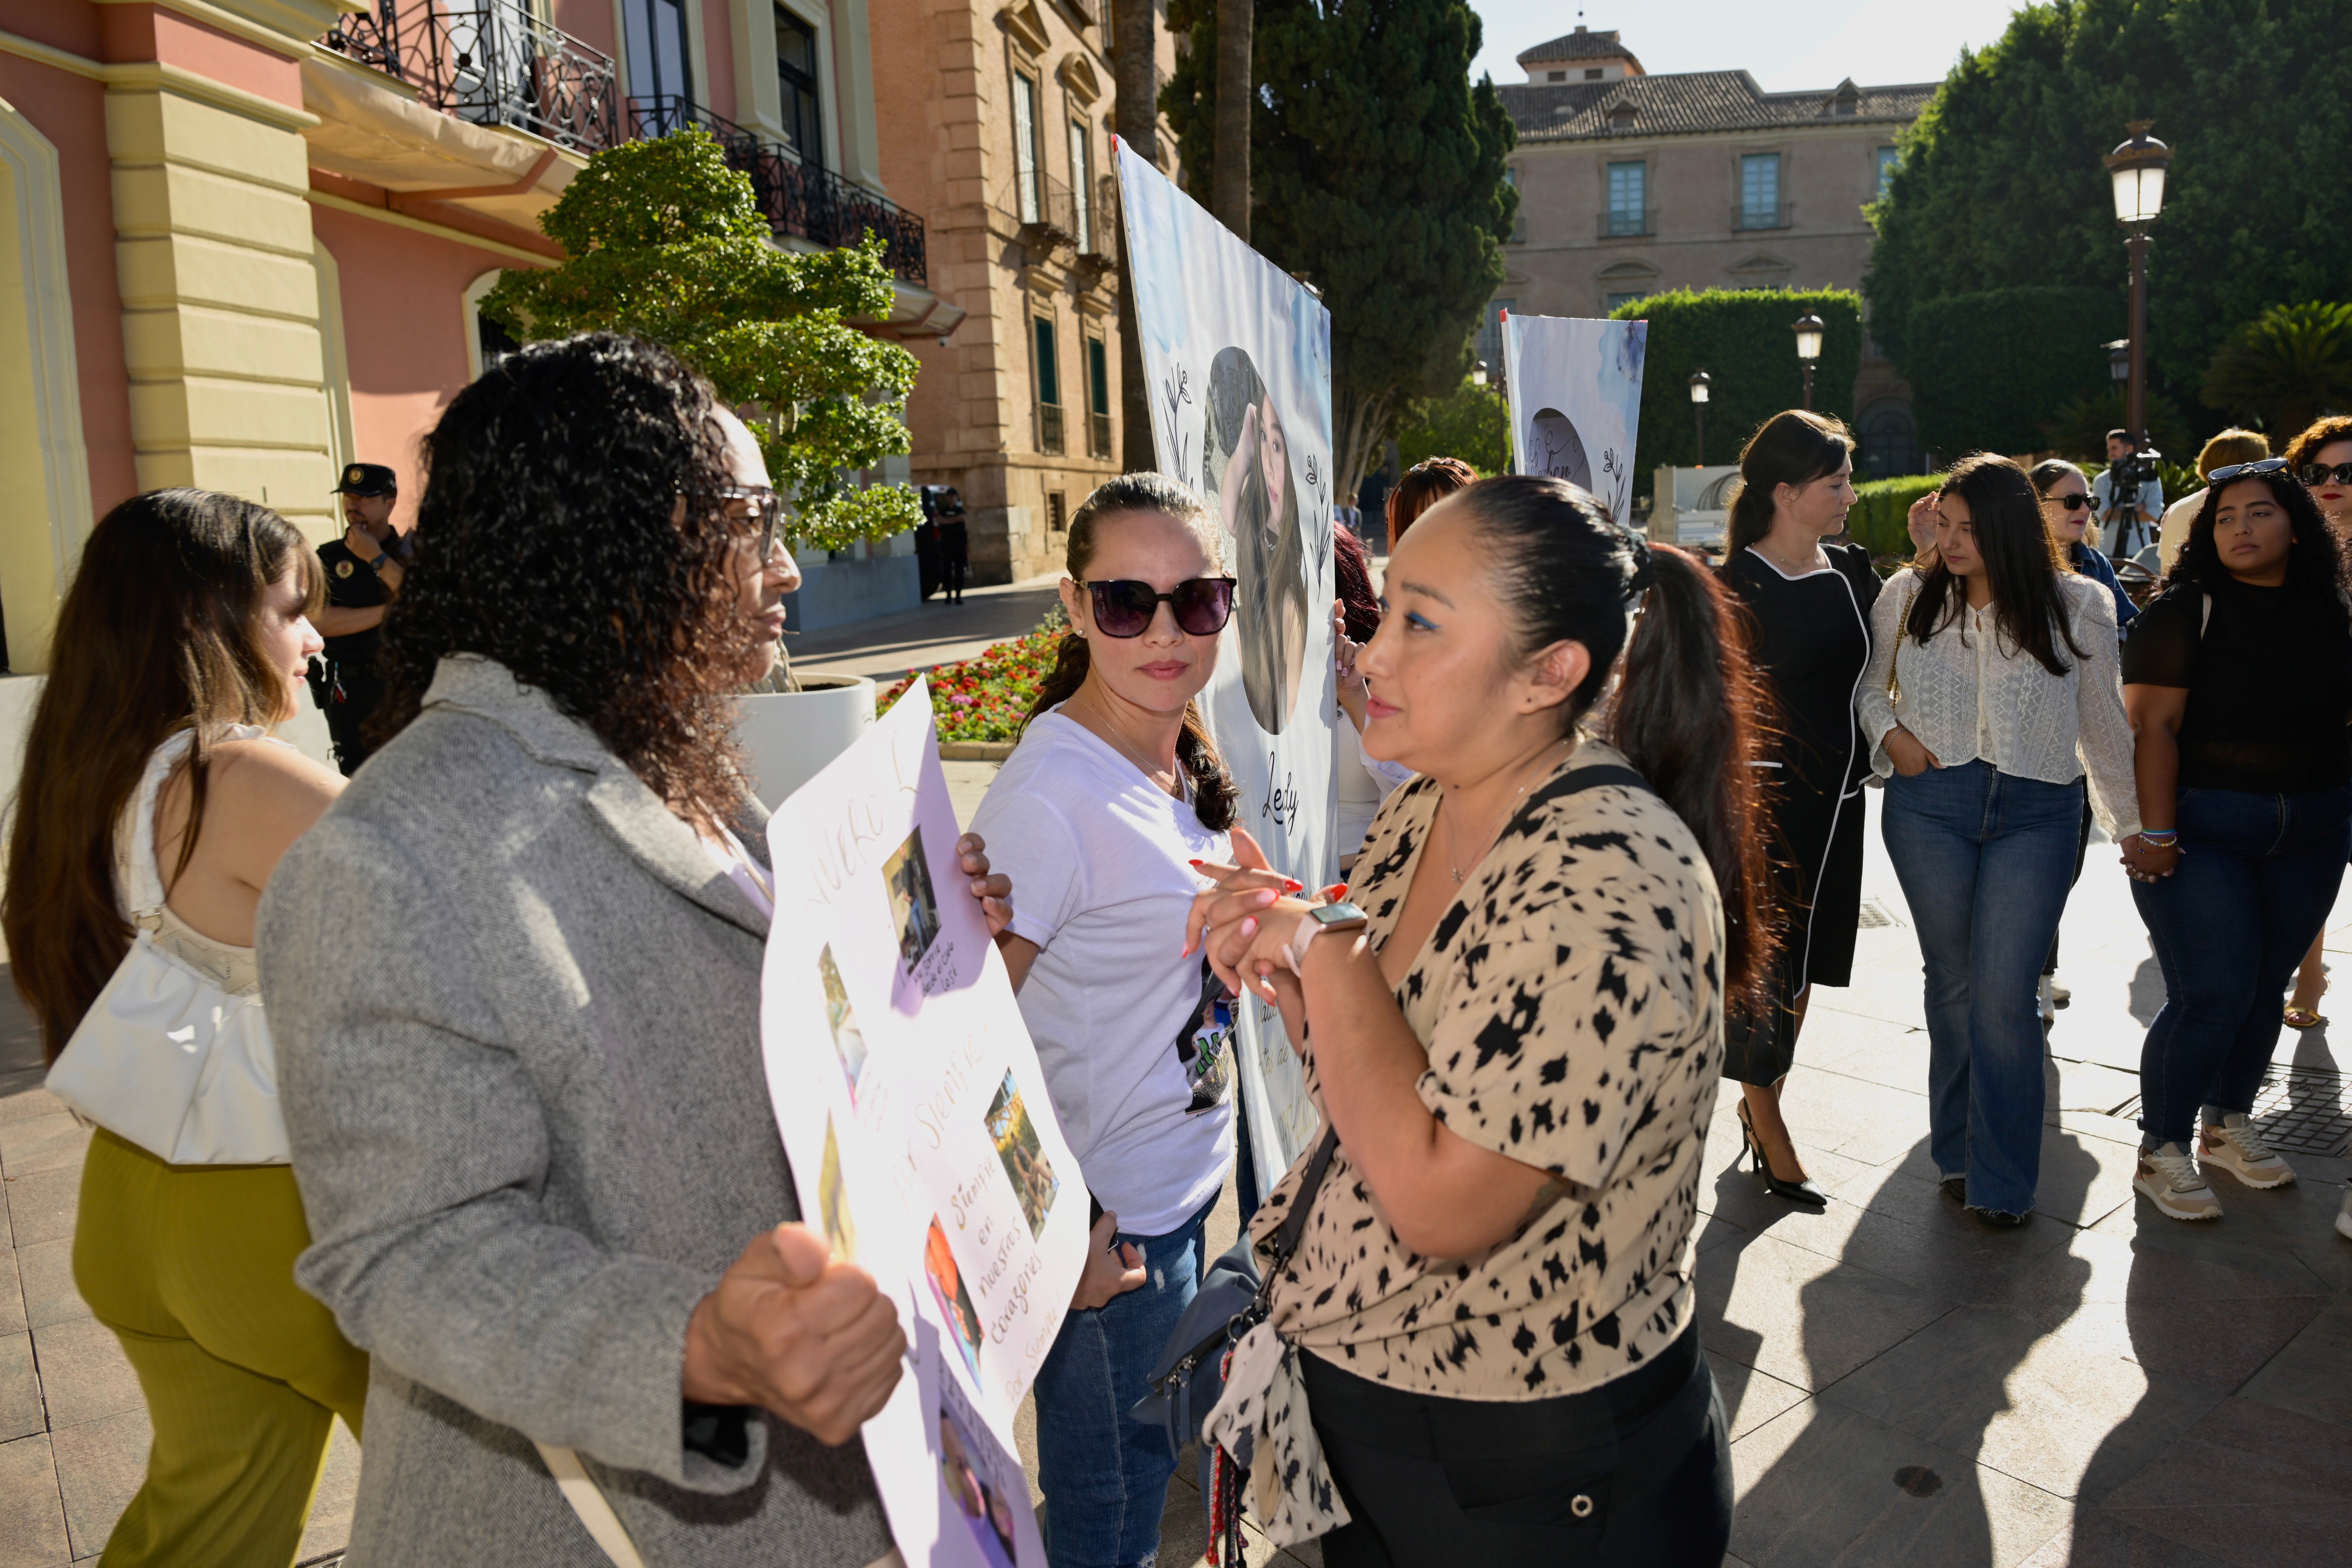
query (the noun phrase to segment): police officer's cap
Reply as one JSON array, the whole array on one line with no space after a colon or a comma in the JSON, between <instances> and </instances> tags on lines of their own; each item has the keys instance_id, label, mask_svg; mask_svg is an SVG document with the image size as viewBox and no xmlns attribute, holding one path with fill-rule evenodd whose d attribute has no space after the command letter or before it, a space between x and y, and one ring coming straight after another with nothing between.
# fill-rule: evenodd
<instances>
[{"instance_id":1,"label":"police officer's cap","mask_svg":"<svg viewBox=\"0 0 2352 1568\"><path fill-rule=\"evenodd\" d=\"M343 467L341 482L331 493L370 497L393 495L397 493L396 476L394 469L387 466L366 463L352 463Z\"/></svg>"}]
</instances>

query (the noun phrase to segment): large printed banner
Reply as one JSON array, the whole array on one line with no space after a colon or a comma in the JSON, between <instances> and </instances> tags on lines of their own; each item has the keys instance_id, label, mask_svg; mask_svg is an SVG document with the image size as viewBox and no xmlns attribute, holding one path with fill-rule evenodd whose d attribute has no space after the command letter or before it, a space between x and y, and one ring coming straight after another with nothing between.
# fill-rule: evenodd
<instances>
[{"instance_id":1,"label":"large printed banner","mask_svg":"<svg viewBox=\"0 0 2352 1568\"><path fill-rule=\"evenodd\" d=\"M762 1037L769 1088L804 1215L897 1300L910 1339L909 1368L887 1407L864 1426L865 1445L897 1543L908 1563L973 1568L1043 1568L1042 1541L1013 1440L1013 1414L1057 1332L1081 1269L1088 1226L1084 1187L1046 1094L1044 1076L1003 965L955 858L958 830L940 763L928 683L919 679L858 742L782 803L768 825L777 903L762 973Z\"/></svg>"},{"instance_id":2,"label":"large printed banner","mask_svg":"<svg viewBox=\"0 0 2352 1568\"><path fill-rule=\"evenodd\" d=\"M1158 467L1197 489L1220 521L1226 567L1238 581L1236 609L1204 700L1212 731L1240 789L1239 819L1279 868L1316 887L1336 879L1331 721L1334 714L1330 353L1330 316L1312 293L1253 250L1122 142L1117 147L1121 201ZM1315 1136L1317 1119L1276 1011L1252 996L1237 1002L1241 1080L1262 1197Z\"/></svg>"},{"instance_id":3,"label":"large printed banner","mask_svg":"<svg viewBox=\"0 0 2352 1568\"><path fill-rule=\"evenodd\" d=\"M1515 472L1561 476L1606 503L1620 528L1631 526L1632 482L1647 333L1647 322L1527 316L1505 312L1501 322Z\"/></svg>"}]
</instances>

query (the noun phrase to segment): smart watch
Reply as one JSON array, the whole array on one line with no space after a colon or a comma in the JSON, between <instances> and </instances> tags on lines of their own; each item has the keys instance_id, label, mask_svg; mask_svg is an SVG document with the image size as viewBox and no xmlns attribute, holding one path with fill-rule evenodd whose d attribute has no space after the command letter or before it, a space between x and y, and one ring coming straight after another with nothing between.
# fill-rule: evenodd
<instances>
[{"instance_id":1,"label":"smart watch","mask_svg":"<svg viewBox=\"0 0 2352 1568\"><path fill-rule=\"evenodd\" d=\"M1368 925L1368 915L1351 901L1341 901L1309 908L1286 949L1286 956L1294 973L1300 973L1306 950L1316 937L1326 932L1347 931L1362 929Z\"/></svg>"}]
</instances>

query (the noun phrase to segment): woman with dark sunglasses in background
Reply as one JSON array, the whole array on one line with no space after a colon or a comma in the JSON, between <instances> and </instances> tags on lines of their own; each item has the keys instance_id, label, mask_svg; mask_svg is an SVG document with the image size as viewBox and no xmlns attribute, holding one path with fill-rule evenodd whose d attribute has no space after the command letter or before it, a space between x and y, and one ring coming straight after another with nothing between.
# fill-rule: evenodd
<instances>
[{"instance_id":1,"label":"woman with dark sunglasses in background","mask_svg":"<svg viewBox=\"0 0 2352 1568\"><path fill-rule=\"evenodd\" d=\"M2302 481L2336 543L2340 557L2352 544L2352 417L2330 415L2315 422L2291 440L2284 454L2290 471ZM2301 1030L2326 1026L2326 1019L2315 1010L2327 987L2323 952L2325 931L2315 938L2297 972L2294 988L2284 1014L2286 1026ZM2352 1194L2347 1194L2347 1205L2352 1205Z\"/></svg>"},{"instance_id":2,"label":"woman with dark sunglasses in background","mask_svg":"<svg viewBox=\"0 0 2352 1568\"><path fill-rule=\"evenodd\" d=\"M1236 792L1194 701L1215 668L1234 590L1219 560L1216 531L1201 500L1176 479L1144 472L1109 480L1072 515L1061 599L1071 624L1019 742L982 801L973 823L1021 893L1001 946L1055 1109L1100 1214L1081 1288L1035 1383L1040 1482L1046 1500L1046 1551L1053 1568L1103 1568L1151 1561L1175 1459L1162 1433L1127 1417L1205 1268L1202 1229L1233 1158L1232 1010L1202 957L1171 941L1204 881L1195 867L1228 861Z\"/></svg>"},{"instance_id":3,"label":"woman with dark sunglasses in background","mask_svg":"<svg viewBox=\"0 0 2352 1568\"><path fill-rule=\"evenodd\" d=\"M2281 1030L2285 982L2332 909L2352 846L2352 632L2340 582L2337 543L2284 458L2216 469L2162 596L2146 610L2124 652L2124 697L2135 728L2137 789L2158 878L2132 889L2164 976L2167 1000L2149 1028L2142 1052L2142 1147L2133 1185L2168 1217L2217 1219L2222 1211L2204 1175L2220 1167L2251 1188L2291 1184L2295 1173L2253 1132L2248 1114Z\"/></svg>"}]
</instances>

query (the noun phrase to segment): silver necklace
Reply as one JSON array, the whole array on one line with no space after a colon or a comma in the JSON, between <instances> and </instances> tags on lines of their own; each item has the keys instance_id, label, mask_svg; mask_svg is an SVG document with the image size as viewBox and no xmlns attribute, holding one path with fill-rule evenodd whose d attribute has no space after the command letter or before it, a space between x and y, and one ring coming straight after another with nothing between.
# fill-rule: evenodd
<instances>
[{"instance_id":1,"label":"silver necklace","mask_svg":"<svg viewBox=\"0 0 2352 1568\"><path fill-rule=\"evenodd\" d=\"M1481 849L1479 858L1491 847L1493 841L1507 823L1517 804L1545 774L1539 773L1533 776L1515 794ZM1467 873L1460 865L1456 854L1458 848L1452 827L1453 816L1448 816L1449 865L1453 883L1459 887ZM1570 744L1573 737L1564 737L1538 757L1559 746ZM1473 859L1472 869L1479 862Z\"/></svg>"}]
</instances>

